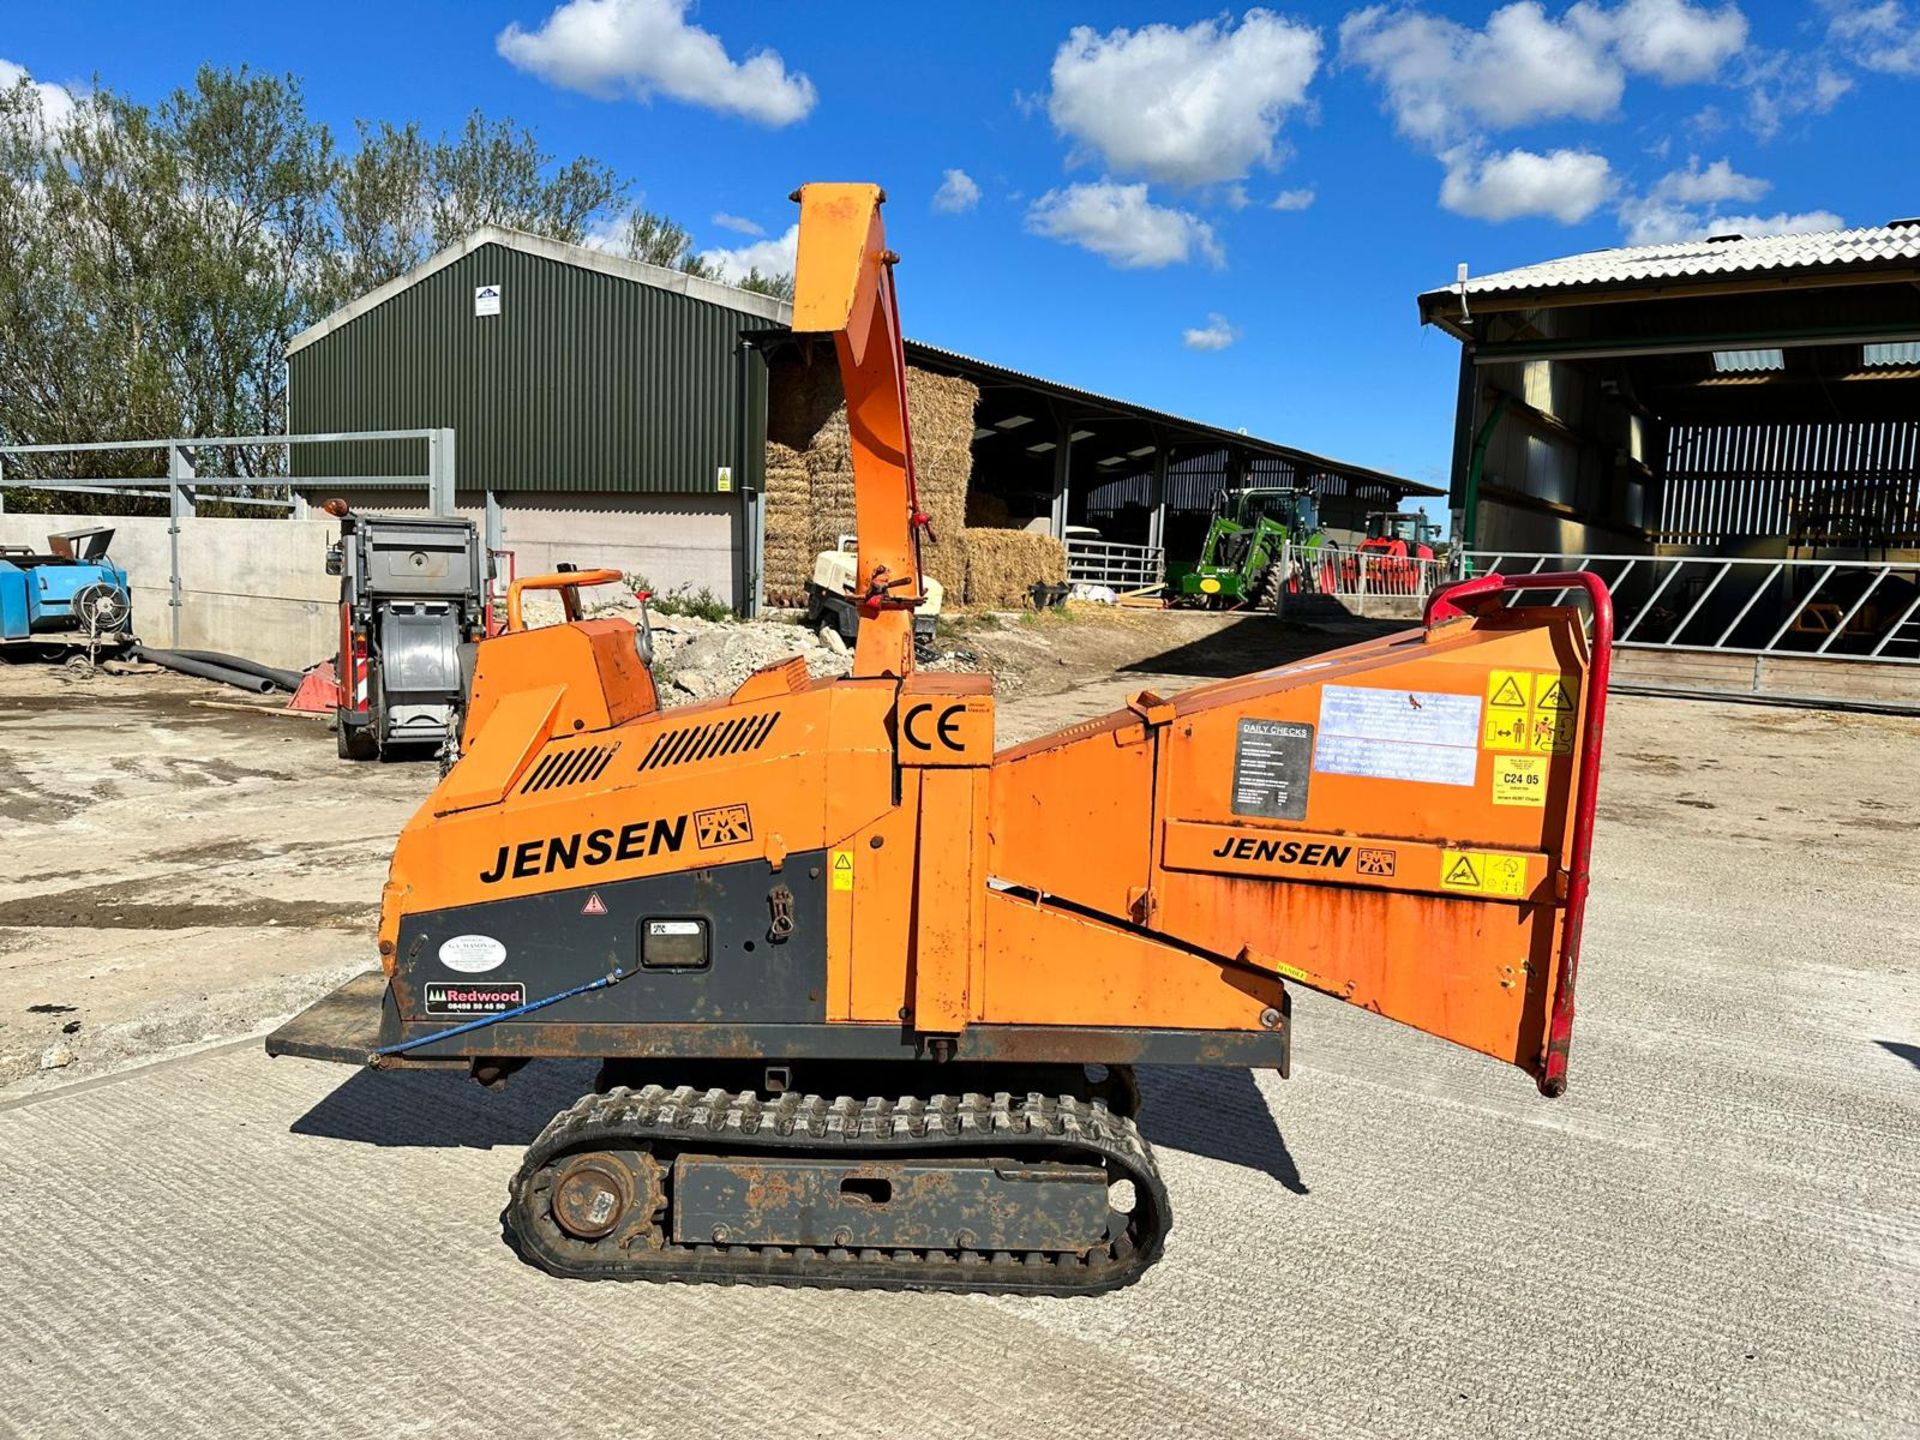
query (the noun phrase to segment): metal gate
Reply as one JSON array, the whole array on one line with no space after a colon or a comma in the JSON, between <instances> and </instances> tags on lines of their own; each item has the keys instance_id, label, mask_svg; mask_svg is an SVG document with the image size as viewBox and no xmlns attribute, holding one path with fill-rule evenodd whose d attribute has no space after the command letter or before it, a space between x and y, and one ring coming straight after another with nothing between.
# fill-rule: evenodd
<instances>
[{"instance_id":1,"label":"metal gate","mask_svg":"<svg viewBox=\"0 0 1920 1440\"><path fill-rule=\"evenodd\" d=\"M1157 546L1127 544L1096 539L1070 536L1066 541L1068 579L1071 584L1102 586L1121 594L1150 590L1164 582L1164 548Z\"/></svg>"},{"instance_id":2,"label":"metal gate","mask_svg":"<svg viewBox=\"0 0 1920 1440\"><path fill-rule=\"evenodd\" d=\"M1710 693L1747 692L1817 700L1903 704L1920 700L1920 561L1817 560L1477 551L1463 557L1469 573L1518 573L1586 569L1600 575L1614 594L1617 650L1675 657L1664 666L1638 666L1643 686ZM1664 673L1676 683L1658 683Z\"/></svg>"}]
</instances>

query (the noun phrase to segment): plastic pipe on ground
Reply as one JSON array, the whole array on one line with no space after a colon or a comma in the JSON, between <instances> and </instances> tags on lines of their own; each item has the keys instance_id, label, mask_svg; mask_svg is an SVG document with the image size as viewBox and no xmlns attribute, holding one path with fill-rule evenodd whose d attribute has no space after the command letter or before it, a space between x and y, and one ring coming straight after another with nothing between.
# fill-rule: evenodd
<instances>
[{"instance_id":1,"label":"plastic pipe on ground","mask_svg":"<svg viewBox=\"0 0 1920 1440\"><path fill-rule=\"evenodd\" d=\"M266 665L250 659L214 652L181 649L170 652L176 655L271 680L280 688L291 692L297 690L302 679L300 672Z\"/></svg>"},{"instance_id":2,"label":"plastic pipe on ground","mask_svg":"<svg viewBox=\"0 0 1920 1440\"><path fill-rule=\"evenodd\" d=\"M271 693L276 687L274 680L171 651L141 647L135 653L135 657L177 672L225 684L259 694Z\"/></svg>"}]
</instances>

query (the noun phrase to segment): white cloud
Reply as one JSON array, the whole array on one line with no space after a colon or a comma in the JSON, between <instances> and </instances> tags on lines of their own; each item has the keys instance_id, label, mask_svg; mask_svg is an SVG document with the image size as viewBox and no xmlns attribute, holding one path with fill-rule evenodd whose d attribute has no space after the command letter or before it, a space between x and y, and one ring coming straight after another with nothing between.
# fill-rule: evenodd
<instances>
[{"instance_id":1,"label":"white cloud","mask_svg":"<svg viewBox=\"0 0 1920 1440\"><path fill-rule=\"evenodd\" d=\"M80 102L70 90L58 84L34 81L23 66L0 58L0 90L10 91L24 80L30 85L33 101L37 106L37 116L25 117L32 126L39 140L43 141L73 121L79 111Z\"/></svg>"},{"instance_id":2,"label":"white cloud","mask_svg":"<svg viewBox=\"0 0 1920 1440\"><path fill-rule=\"evenodd\" d=\"M1751 215L1719 216L1708 223L1705 233L1709 235L1737 234L1749 237L1805 233L1845 228L1845 221L1836 213L1824 209L1802 212L1777 212L1771 216Z\"/></svg>"},{"instance_id":3,"label":"white cloud","mask_svg":"<svg viewBox=\"0 0 1920 1440\"><path fill-rule=\"evenodd\" d=\"M1615 112L1625 86L1622 68L1592 36L1577 25L1550 20L1535 0L1523 0L1494 11L1483 31L1414 10L1391 11L1378 5L1349 14L1340 27L1341 59L1366 70L1383 89L1399 129L1409 137L1437 147L1455 143L1480 129L1502 129L1557 117L1600 119Z\"/></svg>"},{"instance_id":4,"label":"white cloud","mask_svg":"<svg viewBox=\"0 0 1920 1440\"><path fill-rule=\"evenodd\" d=\"M763 226L749 218L718 211L711 218L711 223L720 228L753 237L761 237L767 234Z\"/></svg>"},{"instance_id":5,"label":"white cloud","mask_svg":"<svg viewBox=\"0 0 1920 1440\"><path fill-rule=\"evenodd\" d=\"M1447 166L1440 203L1454 212L1495 221L1537 214L1576 224L1609 200L1618 188L1607 159L1585 148L1493 150L1488 137L1497 132L1550 121L1610 119L1618 114L1629 74L1643 74L1670 86L1708 81L1727 73L1731 83L1751 88L1764 60L1750 48L1748 20L1734 0L1716 4L1677 0L1579 0L1556 17L1538 0L1517 0L1493 11L1481 29L1415 9L1375 5L1349 14L1340 27L1340 56L1376 81L1401 133L1429 148ZM1623 201L1623 223L1662 231L1688 223L1689 206L1759 196L1765 184L1735 174L1725 160L1701 172L1697 162L1668 178L1671 189ZM1808 95L1834 94L1831 87L1809 76Z\"/></svg>"},{"instance_id":6,"label":"white cloud","mask_svg":"<svg viewBox=\"0 0 1920 1440\"><path fill-rule=\"evenodd\" d=\"M720 278L727 283L738 284L756 269L764 276L792 274L795 268L799 227L795 223L780 237L763 239L735 248L714 248L701 251L698 258L714 267Z\"/></svg>"},{"instance_id":7,"label":"white cloud","mask_svg":"<svg viewBox=\"0 0 1920 1440\"><path fill-rule=\"evenodd\" d=\"M1725 158L1702 167L1697 156L1689 158L1687 168L1670 172L1648 188L1644 195L1629 195L1620 202L1617 212L1626 242L1635 245L1692 242L1717 234L1761 235L1838 228L1844 223L1832 211L1782 212L1769 216L1754 214L1726 216L1717 213L1720 206L1728 202L1750 203L1763 197L1772 187L1769 181L1737 173Z\"/></svg>"},{"instance_id":8,"label":"white cloud","mask_svg":"<svg viewBox=\"0 0 1920 1440\"><path fill-rule=\"evenodd\" d=\"M1558 118L1603 119L1617 113L1629 70L1672 84L1709 80L1748 44L1748 22L1734 3L1713 8L1677 0L1627 0L1613 8L1583 0L1555 20L1537 0L1520 0L1493 11L1482 30L1414 9L1392 10L1380 4L1349 14L1340 27L1342 61L1364 68L1385 91L1387 104L1404 134L1438 148L1479 134Z\"/></svg>"},{"instance_id":9,"label":"white cloud","mask_svg":"<svg viewBox=\"0 0 1920 1440\"><path fill-rule=\"evenodd\" d=\"M1714 205L1731 201L1749 202L1761 198L1771 187L1771 181L1734 172L1729 159L1723 158L1702 168L1698 156L1690 156L1686 170L1673 171L1662 177L1649 191L1651 198L1686 205Z\"/></svg>"},{"instance_id":10,"label":"white cloud","mask_svg":"<svg viewBox=\"0 0 1920 1440\"><path fill-rule=\"evenodd\" d=\"M1869 70L1898 75L1920 75L1920 19L1909 14L1900 0L1883 0L1871 5L1843 4L1829 23L1829 36L1856 63Z\"/></svg>"},{"instance_id":11,"label":"white cloud","mask_svg":"<svg viewBox=\"0 0 1920 1440\"><path fill-rule=\"evenodd\" d=\"M1585 0L1568 11L1568 20L1600 42L1609 45L1627 69L1651 75L1669 85L1710 80L1727 60L1745 50L1749 24L1737 5L1729 3L1715 9L1678 0L1627 0L1612 12Z\"/></svg>"},{"instance_id":12,"label":"white cloud","mask_svg":"<svg viewBox=\"0 0 1920 1440\"><path fill-rule=\"evenodd\" d=\"M1807 114L1824 114L1854 86L1851 78L1833 67L1823 55L1770 52L1750 57L1738 82L1747 92L1746 126L1763 140L1773 138L1789 118Z\"/></svg>"},{"instance_id":13,"label":"white cloud","mask_svg":"<svg viewBox=\"0 0 1920 1440\"><path fill-rule=\"evenodd\" d=\"M962 168L948 168L943 173L943 181L933 197L932 208L942 213L956 214L968 212L976 207L981 197L980 187Z\"/></svg>"},{"instance_id":14,"label":"white cloud","mask_svg":"<svg viewBox=\"0 0 1920 1440\"><path fill-rule=\"evenodd\" d=\"M1316 192L1312 187L1296 188L1280 191L1271 202L1269 208L1279 211L1287 212L1302 211L1308 208L1315 202Z\"/></svg>"},{"instance_id":15,"label":"white cloud","mask_svg":"<svg viewBox=\"0 0 1920 1440\"><path fill-rule=\"evenodd\" d=\"M1585 219L1609 197L1615 185L1609 162L1597 153L1562 148L1543 154L1520 149L1480 156L1464 148L1443 154L1448 169L1440 193L1440 205L1454 213L1497 222L1528 216L1547 216L1569 225Z\"/></svg>"},{"instance_id":16,"label":"white cloud","mask_svg":"<svg viewBox=\"0 0 1920 1440\"><path fill-rule=\"evenodd\" d=\"M627 218L625 214L610 216L604 214L590 220L580 242L583 247L609 254L621 255L625 253Z\"/></svg>"},{"instance_id":17,"label":"white cloud","mask_svg":"<svg viewBox=\"0 0 1920 1440\"><path fill-rule=\"evenodd\" d=\"M1025 223L1031 232L1088 249L1122 268L1158 268L1199 257L1218 267L1225 258L1210 226L1189 212L1149 202L1146 183L1124 184L1103 180L1048 191L1031 205Z\"/></svg>"},{"instance_id":18,"label":"white cloud","mask_svg":"<svg viewBox=\"0 0 1920 1440\"><path fill-rule=\"evenodd\" d=\"M1210 313L1206 326L1184 329L1182 342L1187 348L1200 351L1219 351L1229 347L1239 338L1240 331L1218 313Z\"/></svg>"},{"instance_id":19,"label":"white cloud","mask_svg":"<svg viewBox=\"0 0 1920 1440\"><path fill-rule=\"evenodd\" d=\"M553 84L607 99L626 92L644 100L656 94L779 127L801 120L814 108L818 96L808 76L788 70L778 53L760 49L739 62L730 57L718 36L687 22L688 0L565 0L536 31L523 30L515 21L497 35L496 49L508 62Z\"/></svg>"},{"instance_id":20,"label":"white cloud","mask_svg":"<svg viewBox=\"0 0 1920 1440\"><path fill-rule=\"evenodd\" d=\"M1682 207L1653 201L1629 200L1619 208L1626 242L1635 245L1697 242L1715 235L1740 235L1750 237L1811 232L1844 228L1844 219L1832 211L1779 212L1767 217L1758 214L1723 216L1706 215Z\"/></svg>"},{"instance_id":21,"label":"white cloud","mask_svg":"<svg viewBox=\"0 0 1920 1440\"><path fill-rule=\"evenodd\" d=\"M1301 105L1320 61L1321 39L1316 29L1252 8L1235 28L1228 20L1204 19L1182 29L1164 23L1100 33L1088 25L1074 28L1053 59L1048 110L1055 127L1116 173L1141 175L1175 185L1196 186L1242 178L1256 165L1275 166L1281 155L1276 136L1288 112Z\"/></svg>"},{"instance_id":22,"label":"white cloud","mask_svg":"<svg viewBox=\"0 0 1920 1440\"><path fill-rule=\"evenodd\" d=\"M1704 237L1706 220L1700 213L1675 204L1657 201L1641 196L1632 196L1621 202L1617 212L1625 242L1630 245L1666 244Z\"/></svg>"}]
</instances>

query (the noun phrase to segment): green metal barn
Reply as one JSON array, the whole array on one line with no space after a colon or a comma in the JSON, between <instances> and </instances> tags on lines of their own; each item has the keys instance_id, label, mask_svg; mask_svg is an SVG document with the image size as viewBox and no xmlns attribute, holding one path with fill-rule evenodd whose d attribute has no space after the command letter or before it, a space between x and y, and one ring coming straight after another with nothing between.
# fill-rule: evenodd
<instances>
[{"instance_id":1,"label":"green metal barn","mask_svg":"<svg viewBox=\"0 0 1920 1440\"><path fill-rule=\"evenodd\" d=\"M455 430L461 509L489 517L495 539L507 538L523 573L563 560L616 565L671 585L705 585L737 605L746 603L740 558L746 538L742 498L756 488L762 456L765 372L741 334L787 323L785 302L673 271L496 227L487 227L305 331L289 344L290 430L302 434L444 426ZM419 458L392 442L296 447L295 477L400 475L419 471ZM355 492L356 505L417 506L418 495Z\"/></svg>"}]
</instances>

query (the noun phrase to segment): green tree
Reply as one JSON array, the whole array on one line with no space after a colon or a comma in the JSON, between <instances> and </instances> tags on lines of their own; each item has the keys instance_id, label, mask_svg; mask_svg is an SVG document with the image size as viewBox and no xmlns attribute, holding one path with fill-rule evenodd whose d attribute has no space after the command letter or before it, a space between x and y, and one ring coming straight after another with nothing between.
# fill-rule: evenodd
<instances>
[{"instance_id":1,"label":"green tree","mask_svg":"<svg viewBox=\"0 0 1920 1440\"><path fill-rule=\"evenodd\" d=\"M578 244L622 210L632 187L606 165L587 156L559 162L522 126L473 112L457 135L428 136L418 124L358 123L351 153L307 113L297 78L203 66L192 82L150 108L96 84L64 117L49 116L29 79L0 91L0 443L77 443L119 436L283 433L285 426L285 347L293 336L341 304L404 273L481 225L494 224ZM617 244L630 257L717 279L685 228L655 211L629 211ZM29 478L158 475L166 462L158 451L9 458L6 473ZM235 446L230 454L196 456L201 472L262 479L285 474L284 451ZM745 289L790 299L792 277L751 272ZM10 502L72 507L72 496L10 497Z\"/></svg>"},{"instance_id":2,"label":"green tree","mask_svg":"<svg viewBox=\"0 0 1920 1440\"><path fill-rule=\"evenodd\" d=\"M790 273L764 274L756 267L751 267L747 276L737 282L737 287L743 290L767 295L790 303L794 297L794 276Z\"/></svg>"},{"instance_id":3,"label":"green tree","mask_svg":"<svg viewBox=\"0 0 1920 1440\"><path fill-rule=\"evenodd\" d=\"M350 298L400 275L480 227L490 223L577 245L585 239L594 220L622 202L630 187L603 163L580 156L558 167L527 129L508 121L492 122L475 110L458 138L427 138L417 124L358 123L359 149L340 164L332 195L342 250L337 279L342 298Z\"/></svg>"},{"instance_id":4,"label":"green tree","mask_svg":"<svg viewBox=\"0 0 1920 1440\"><path fill-rule=\"evenodd\" d=\"M709 279L717 278L716 271L694 252L691 232L665 216L649 210L633 210L627 217L621 239L621 250L627 258Z\"/></svg>"}]
</instances>

